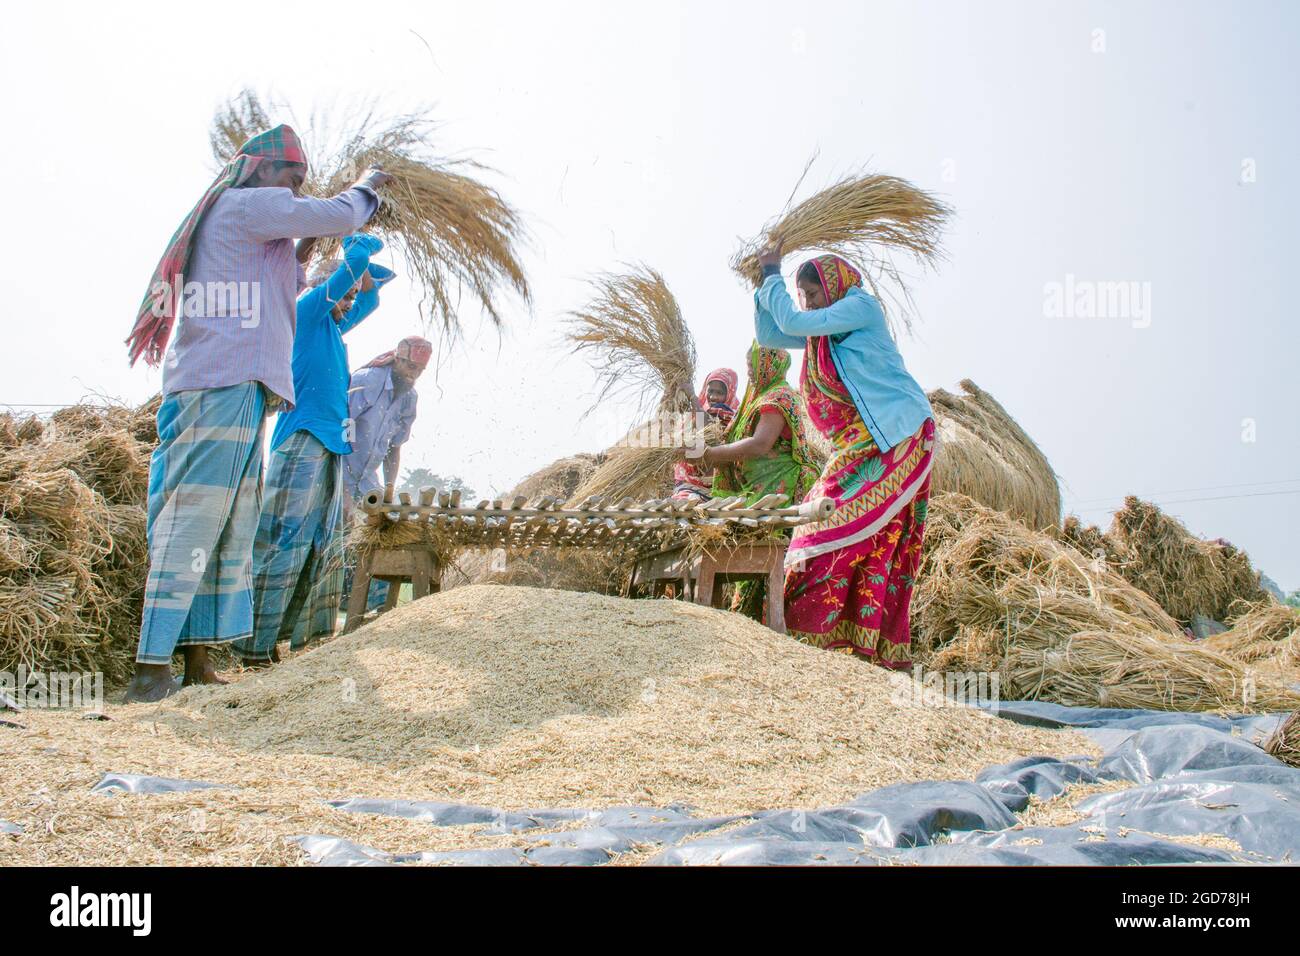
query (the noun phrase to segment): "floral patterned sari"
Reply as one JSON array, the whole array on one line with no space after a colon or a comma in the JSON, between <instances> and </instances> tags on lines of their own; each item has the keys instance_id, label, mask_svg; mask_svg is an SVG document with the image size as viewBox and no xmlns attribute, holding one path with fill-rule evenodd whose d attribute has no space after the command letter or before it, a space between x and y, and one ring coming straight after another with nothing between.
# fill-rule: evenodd
<instances>
[{"instance_id":1,"label":"floral patterned sari","mask_svg":"<svg viewBox=\"0 0 1300 956\"><path fill-rule=\"evenodd\" d=\"M931 418L913 435L882 455L836 371L828 337L809 338L805 351L801 390L814 425L836 448L810 493L810 497L831 497L838 507L828 521L796 528L786 558L785 616L790 635L813 646L856 654L890 669L911 668L909 612L912 592L922 560L922 544L929 497L935 426ZM837 258L833 263L818 262L825 286L830 286L826 275L834 268L836 285L827 289L829 303L837 300L858 274Z\"/></svg>"}]
</instances>

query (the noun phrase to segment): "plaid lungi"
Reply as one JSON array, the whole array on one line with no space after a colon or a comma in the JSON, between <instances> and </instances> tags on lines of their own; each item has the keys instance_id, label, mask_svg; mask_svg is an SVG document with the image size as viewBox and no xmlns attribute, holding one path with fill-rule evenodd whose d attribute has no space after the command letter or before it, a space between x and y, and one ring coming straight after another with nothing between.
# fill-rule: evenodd
<instances>
[{"instance_id":1,"label":"plaid lungi","mask_svg":"<svg viewBox=\"0 0 1300 956\"><path fill-rule=\"evenodd\" d=\"M255 381L227 387L176 392L165 397L157 416L160 441L151 458L148 497L149 566L137 663L167 664L178 646L218 644L244 637L252 632L252 570L253 542L259 513L263 439L267 402L263 386Z\"/></svg>"},{"instance_id":2,"label":"plaid lungi","mask_svg":"<svg viewBox=\"0 0 1300 956\"><path fill-rule=\"evenodd\" d=\"M290 640L296 648L314 637L333 635L341 584L341 559L338 553L342 515L342 458L326 449L311 433L300 429L288 437L270 456L265 492L254 548L254 620L252 637L235 643L234 650L244 660L268 660L276 641Z\"/></svg>"}]
</instances>

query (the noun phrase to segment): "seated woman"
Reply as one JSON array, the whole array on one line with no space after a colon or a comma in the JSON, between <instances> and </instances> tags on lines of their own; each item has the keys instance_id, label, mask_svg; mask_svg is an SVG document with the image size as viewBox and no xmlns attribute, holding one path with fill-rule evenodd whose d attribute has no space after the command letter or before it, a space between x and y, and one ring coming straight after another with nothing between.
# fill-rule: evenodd
<instances>
[{"instance_id":1,"label":"seated woman","mask_svg":"<svg viewBox=\"0 0 1300 956\"><path fill-rule=\"evenodd\" d=\"M765 277L756 294L756 339L768 348L804 347L802 394L813 424L835 447L809 495L833 498L838 508L829 520L795 529L786 559L785 615L790 634L811 645L856 654L888 668L906 670L911 666L909 614L911 595L920 568L934 446L934 416L923 390L907 371L877 300L862 289L862 274L838 256L822 256L802 264L795 278L805 309L796 311L780 273L780 243L759 256Z\"/></svg>"},{"instance_id":2,"label":"seated woman","mask_svg":"<svg viewBox=\"0 0 1300 956\"><path fill-rule=\"evenodd\" d=\"M698 461L704 470L717 465L712 488L714 497L744 496L750 504L769 494L785 495L791 505L800 503L818 476L818 470L809 456L807 440L801 418L802 400L785 379L791 363L790 353L782 349L767 349L754 342L748 354L748 383L745 395L726 435L726 443L706 449Z\"/></svg>"},{"instance_id":3,"label":"seated woman","mask_svg":"<svg viewBox=\"0 0 1300 956\"><path fill-rule=\"evenodd\" d=\"M704 387L698 397L698 407L707 413L710 419L729 425L735 414L738 379L737 373L728 367L713 370L706 378ZM674 487L672 497L676 499L693 499L704 500L710 498L712 483L711 472L699 466L698 460L677 462L674 468Z\"/></svg>"}]
</instances>

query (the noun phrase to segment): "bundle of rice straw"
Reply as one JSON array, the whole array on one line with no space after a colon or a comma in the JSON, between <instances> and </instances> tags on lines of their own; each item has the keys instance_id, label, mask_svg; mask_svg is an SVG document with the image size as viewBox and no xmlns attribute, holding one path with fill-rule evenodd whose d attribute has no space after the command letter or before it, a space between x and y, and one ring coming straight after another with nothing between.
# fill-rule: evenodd
<instances>
[{"instance_id":1,"label":"bundle of rice straw","mask_svg":"<svg viewBox=\"0 0 1300 956\"><path fill-rule=\"evenodd\" d=\"M1182 523L1161 511L1156 505L1129 496L1125 500L1125 507L1116 513L1107 535L1120 557L1119 573L1133 584L1153 596L1172 617L1187 624L1198 614L1217 621L1228 621L1234 603L1239 600L1252 604L1271 601L1246 555L1225 542L1205 541L1191 534Z\"/></svg>"},{"instance_id":2,"label":"bundle of rice straw","mask_svg":"<svg viewBox=\"0 0 1300 956\"><path fill-rule=\"evenodd\" d=\"M0 415L0 449L12 448L19 444L19 440L17 432L17 422L12 414L7 412Z\"/></svg>"},{"instance_id":3,"label":"bundle of rice straw","mask_svg":"<svg viewBox=\"0 0 1300 956\"><path fill-rule=\"evenodd\" d=\"M630 498L640 501L665 497L672 493L673 481L673 465L682 459L682 447L666 439L647 441L644 437L646 426L639 426L617 445L605 451L605 462L579 487L570 500L570 505L577 505L590 496L599 496L615 500ZM726 428L711 420L700 431L699 436L705 445L721 444Z\"/></svg>"},{"instance_id":4,"label":"bundle of rice straw","mask_svg":"<svg viewBox=\"0 0 1300 956\"><path fill-rule=\"evenodd\" d=\"M731 261L732 269L756 288L762 283L757 254L781 238L784 254L823 252L839 255L863 270L864 279L892 319L896 313L905 327L910 329L910 294L891 256L895 250L908 254L925 267L942 259L941 236L952 210L939 200L900 177L860 173L850 175L784 212L766 226L758 237L744 244ZM791 201L812 164L811 159L791 196Z\"/></svg>"},{"instance_id":5,"label":"bundle of rice straw","mask_svg":"<svg viewBox=\"0 0 1300 956\"><path fill-rule=\"evenodd\" d=\"M1261 745L1265 752L1290 766L1300 768L1300 710L1285 719L1279 726Z\"/></svg>"},{"instance_id":6,"label":"bundle of rice straw","mask_svg":"<svg viewBox=\"0 0 1300 956\"><path fill-rule=\"evenodd\" d=\"M1180 627L1151 597L1052 535L1034 532L1020 522L960 495L949 493L932 497L927 524L927 556L913 605L916 658L927 667L938 670L998 672L1002 699L1045 699L1068 705L1135 707L1166 710L1293 708L1300 697L1281 685L1253 678L1240 663L1186 641Z\"/></svg>"},{"instance_id":7,"label":"bundle of rice straw","mask_svg":"<svg viewBox=\"0 0 1300 956\"><path fill-rule=\"evenodd\" d=\"M494 171L472 159L438 156L429 142L435 125L421 113L382 119L371 103L330 117L316 114L304 139L315 141L305 191L314 196L332 196L351 185L367 167L380 166L394 178L382 191L380 207L366 229L378 233L399 249L425 292L430 319L440 324L444 333L455 336L460 330L460 293L467 289L496 327L503 323L499 292L512 289L526 306L531 304L531 289L518 254L525 231L519 213L495 190L475 178ZM278 123L254 92L247 90L216 112L209 134L215 160L223 165L248 138ZM321 241L314 252L320 256L332 255L335 241ZM330 131L344 129L341 143Z\"/></svg>"},{"instance_id":8,"label":"bundle of rice straw","mask_svg":"<svg viewBox=\"0 0 1300 956\"><path fill-rule=\"evenodd\" d=\"M940 388L929 393L939 439L932 475L932 490L961 493L986 506L1018 518L1035 531L1055 527L1060 523L1061 499L1056 475L1038 446L996 400L967 378L960 383L963 395L954 395Z\"/></svg>"},{"instance_id":9,"label":"bundle of rice straw","mask_svg":"<svg viewBox=\"0 0 1300 956\"><path fill-rule=\"evenodd\" d=\"M645 408L652 396L660 406L684 412L694 409L695 344L676 300L660 273L644 264L632 264L626 274L601 273L590 280L595 293L586 308L570 313L566 337L575 352L590 353L601 389L598 401L618 392L638 392Z\"/></svg>"},{"instance_id":10,"label":"bundle of rice straw","mask_svg":"<svg viewBox=\"0 0 1300 956\"><path fill-rule=\"evenodd\" d=\"M1066 543L1095 561L1104 563L1115 569L1122 563L1122 559L1113 542L1095 525L1084 525L1076 515L1069 515L1064 520L1057 536Z\"/></svg>"},{"instance_id":11,"label":"bundle of rice straw","mask_svg":"<svg viewBox=\"0 0 1300 956\"><path fill-rule=\"evenodd\" d=\"M0 670L85 671L102 671L110 683L129 674L137 640L147 563L146 520L147 470L153 443L138 438L146 410L84 404L57 410L46 423L15 429L18 443L0 451Z\"/></svg>"},{"instance_id":12,"label":"bundle of rice straw","mask_svg":"<svg viewBox=\"0 0 1300 956\"><path fill-rule=\"evenodd\" d=\"M660 273L644 265L634 265L626 275L600 274L591 281L595 292L586 308L571 313L567 336L575 351L589 354L601 380L600 400L618 390L637 392L643 409L655 402L657 418L630 431L618 444L605 452L605 461L574 491L570 501L575 504L592 495L640 500L665 496L672 488L672 464L681 459L681 444L672 437L686 425L694 426L698 405L694 394L695 344L676 301ZM714 426L704 428L705 443L720 442L722 430Z\"/></svg>"}]
</instances>

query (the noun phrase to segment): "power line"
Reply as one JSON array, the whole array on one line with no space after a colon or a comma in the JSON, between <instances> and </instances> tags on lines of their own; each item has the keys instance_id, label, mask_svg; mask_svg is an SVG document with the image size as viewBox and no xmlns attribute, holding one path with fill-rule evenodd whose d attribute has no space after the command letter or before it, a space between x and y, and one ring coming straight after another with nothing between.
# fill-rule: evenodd
<instances>
[{"instance_id":1,"label":"power line","mask_svg":"<svg viewBox=\"0 0 1300 956\"><path fill-rule=\"evenodd\" d=\"M1234 500L1248 498L1293 495L1300 495L1300 489L1269 492L1247 493L1243 494L1194 498L1171 501L1159 501L1152 497L1153 503L1165 507L1182 504L1211 501ZM1111 507L1104 505L1076 509L1085 512L1108 511Z\"/></svg>"},{"instance_id":2,"label":"power line","mask_svg":"<svg viewBox=\"0 0 1300 956\"><path fill-rule=\"evenodd\" d=\"M1142 493L1137 496L1147 498L1164 497L1169 495L1186 494L1207 491L1223 490L1234 488L1248 488L1263 487L1300 482L1300 478L1231 484L1190 488L1185 489ZM1127 495L1112 495L1086 498L1079 498L1073 499L1075 504L1095 504L1121 500Z\"/></svg>"}]
</instances>

